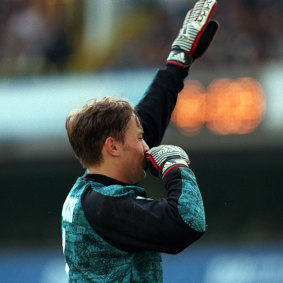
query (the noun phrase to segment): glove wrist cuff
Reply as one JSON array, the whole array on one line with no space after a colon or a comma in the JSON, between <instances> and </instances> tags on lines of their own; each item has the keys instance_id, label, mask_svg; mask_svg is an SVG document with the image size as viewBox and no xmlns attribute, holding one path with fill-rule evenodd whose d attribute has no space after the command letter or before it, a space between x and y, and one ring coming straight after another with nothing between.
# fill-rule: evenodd
<instances>
[{"instance_id":1,"label":"glove wrist cuff","mask_svg":"<svg viewBox=\"0 0 283 283\"><path fill-rule=\"evenodd\" d=\"M173 49L172 49L167 59L167 63L172 64L185 68L190 68L191 64L193 63L193 59L191 55L187 52L179 48L175 48Z\"/></svg>"},{"instance_id":2,"label":"glove wrist cuff","mask_svg":"<svg viewBox=\"0 0 283 283\"><path fill-rule=\"evenodd\" d=\"M182 164L175 164L175 165L171 167L166 171L164 173L162 176L162 180L164 180L168 173L170 173L173 169L181 167L189 167Z\"/></svg>"},{"instance_id":3,"label":"glove wrist cuff","mask_svg":"<svg viewBox=\"0 0 283 283\"><path fill-rule=\"evenodd\" d=\"M166 162L163 167L162 170L162 179L164 179L167 174L173 169L179 167L188 167L188 164L186 160L179 158L181 159L174 159L167 161Z\"/></svg>"}]
</instances>

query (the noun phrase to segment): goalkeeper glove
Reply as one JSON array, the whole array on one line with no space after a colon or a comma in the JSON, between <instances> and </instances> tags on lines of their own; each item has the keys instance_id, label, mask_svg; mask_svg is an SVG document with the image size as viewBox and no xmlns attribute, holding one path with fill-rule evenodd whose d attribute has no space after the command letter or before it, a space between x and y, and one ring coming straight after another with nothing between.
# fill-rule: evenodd
<instances>
[{"instance_id":1,"label":"goalkeeper glove","mask_svg":"<svg viewBox=\"0 0 283 283\"><path fill-rule=\"evenodd\" d=\"M178 65L185 68L189 68L193 61L201 56L206 50L212 41L218 29L219 24L215 21L208 22L216 6L217 0L200 0L195 4L194 8L189 11L186 16L182 27L179 32L179 34L173 43L171 49L171 51L167 59L167 63Z\"/></svg>"},{"instance_id":2,"label":"goalkeeper glove","mask_svg":"<svg viewBox=\"0 0 283 283\"><path fill-rule=\"evenodd\" d=\"M189 158L185 151L181 148L177 146L171 145L159 145L161 146L151 148L146 154L148 162L148 168L151 174L157 177L161 177L163 180L166 175L169 172L174 168L179 167L188 167L189 163L190 163Z\"/></svg>"}]
</instances>

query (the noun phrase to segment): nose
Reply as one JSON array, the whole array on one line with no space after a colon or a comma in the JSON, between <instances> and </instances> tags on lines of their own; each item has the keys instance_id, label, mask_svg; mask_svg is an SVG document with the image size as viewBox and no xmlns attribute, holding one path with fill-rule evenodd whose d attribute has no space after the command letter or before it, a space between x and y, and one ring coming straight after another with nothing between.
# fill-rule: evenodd
<instances>
[{"instance_id":1,"label":"nose","mask_svg":"<svg viewBox=\"0 0 283 283\"><path fill-rule=\"evenodd\" d=\"M145 151L146 153L149 149L149 147L145 141L143 140L144 153Z\"/></svg>"}]
</instances>

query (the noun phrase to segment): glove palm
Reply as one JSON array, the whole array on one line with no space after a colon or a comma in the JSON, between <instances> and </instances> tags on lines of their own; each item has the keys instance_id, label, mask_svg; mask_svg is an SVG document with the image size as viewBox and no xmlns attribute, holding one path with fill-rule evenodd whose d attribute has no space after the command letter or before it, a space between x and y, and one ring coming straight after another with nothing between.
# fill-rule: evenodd
<instances>
[{"instance_id":1,"label":"glove palm","mask_svg":"<svg viewBox=\"0 0 283 283\"><path fill-rule=\"evenodd\" d=\"M192 62L203 54L208 47L212 41L216 33L218 28L218 24L216 21L212 21L208 22L216 6L217 0L200 0L195 4L194 8L189 11L186 16L182 26L177 37L174 41L172 45L171 51L167 59L167 63L175 64L186 68L190 66Z\"/></svg>"}]
</instances>

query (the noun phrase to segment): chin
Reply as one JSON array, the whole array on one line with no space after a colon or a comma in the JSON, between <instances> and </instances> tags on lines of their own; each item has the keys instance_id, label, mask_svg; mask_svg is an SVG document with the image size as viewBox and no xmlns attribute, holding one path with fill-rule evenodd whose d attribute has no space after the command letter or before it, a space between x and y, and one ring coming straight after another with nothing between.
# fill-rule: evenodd
<instances>
[{"instance_id":1,"label":"chin","mask_svg":"<svg viewBox=\"0 0 283 283\"><path fill-rule=\"evenodd\" d=\"M143 174L140 175L140 176L135 183L138 183L145 179L146 175L145 169L144 171L143 169Z\"/></svg>"},{"instance_id":2,"label":"chin","mask_svg":"<svg viewBox=\"0 0 283 283\"><path fill-rule=\"evenodd\" d=\"M145 169L143 172L142 180L146 178L147 175Z\"/></svg>"}]
</instances>

